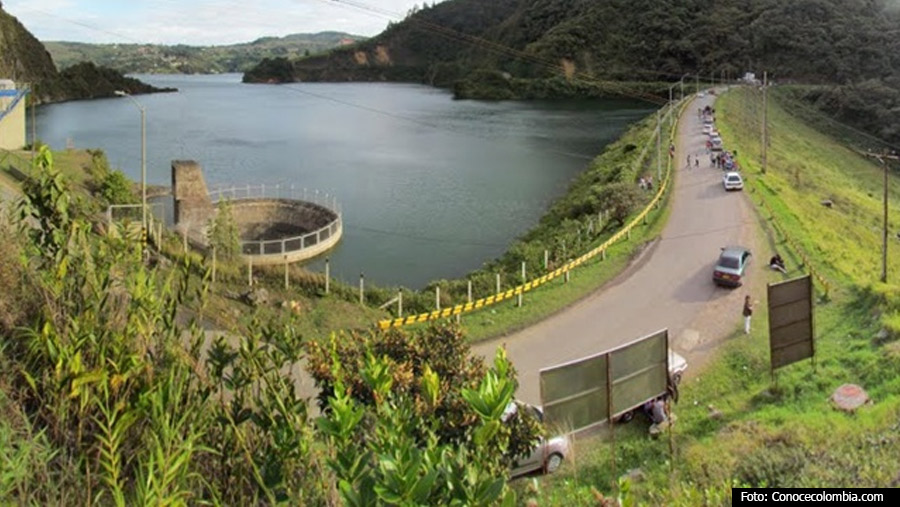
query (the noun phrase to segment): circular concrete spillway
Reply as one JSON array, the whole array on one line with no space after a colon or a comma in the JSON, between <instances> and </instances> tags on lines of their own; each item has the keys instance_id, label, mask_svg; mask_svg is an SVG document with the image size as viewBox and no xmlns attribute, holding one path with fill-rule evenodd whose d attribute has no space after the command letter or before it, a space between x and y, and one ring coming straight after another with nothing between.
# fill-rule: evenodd
<instances>
[{"instance_id":1,"label":"circular concrete spillway","mask_svg":"<svg viewBox=\"0 0 900 507\"><path fill-rule=\"evenodd\" d=\"M332 209L315 203L292 199L253 198L229 201L233 216L240 232L243 255L252 259L255 265L290 263L309 259L321 254L335 246L342 236L342 226L341 215Z\"/></svg>"}]
</instances>

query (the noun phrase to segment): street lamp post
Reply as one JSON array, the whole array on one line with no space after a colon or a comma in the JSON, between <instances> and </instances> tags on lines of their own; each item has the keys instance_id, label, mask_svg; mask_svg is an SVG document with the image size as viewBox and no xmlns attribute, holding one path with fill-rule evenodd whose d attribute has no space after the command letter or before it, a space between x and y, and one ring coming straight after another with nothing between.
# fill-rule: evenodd
<instances>
[{"instance_id":1,"label":"street lamp post","mask_svg":"<svg viewBox=\"0 0 900 507\"><path fill-rule=\"evenodd\" d=\"M145 108L135 98L125 91L117 90L115 95L129 98L140 111L141 117L141 192L142 214L142 242L146 238L147 228L147 213L146 190L146 138L145 115Z\"/></svg>"},{"instance_id":2,"label":"street lamp post","mask_svg":"<svg viewBox=\"0 0 900 507\"><path fill-rule=\"evenodd\" d=\"M689 76L691 74L684 74L680 79L681 98L683 101L684 97L684 78Z\"/></svg>"}]
</instances>

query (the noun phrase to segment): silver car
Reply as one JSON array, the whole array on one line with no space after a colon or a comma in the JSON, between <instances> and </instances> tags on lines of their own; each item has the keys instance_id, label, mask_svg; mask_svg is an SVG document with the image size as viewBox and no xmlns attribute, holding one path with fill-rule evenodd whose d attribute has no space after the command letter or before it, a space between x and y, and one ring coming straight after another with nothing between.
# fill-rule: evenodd
<instances>
[{"instance_id":1,"label":"silver car","mask_svg":"<svg viewBox=\"0 0 900 507\"><path fill-rule=\"evenodd\" d=\"M719 285L725 285L735 287L742 285L742 279L745 273L746 268L750 261L751 255L750 250L741 246L730 246L723 247L720 255L713 272L713 281Z\"/></svg>"},{"instance_id":2,"label":"silver car","mask_svg":"<svg viewBox=\"0 0 900 507\"><path fill-rule=\"evenodd\" d=\"M569 454L570 444L569 436L560 435L549 438L541 437L539 441L528 456L518 459L512 464L510 476L515 477L537 471L545 473L551 473L556 472ZM505 421L519 410L524 410L539 421L543 422L543 412L541 408L524 402L514 401L507 406L502 419Z\"/></svg>"}]
</instances>

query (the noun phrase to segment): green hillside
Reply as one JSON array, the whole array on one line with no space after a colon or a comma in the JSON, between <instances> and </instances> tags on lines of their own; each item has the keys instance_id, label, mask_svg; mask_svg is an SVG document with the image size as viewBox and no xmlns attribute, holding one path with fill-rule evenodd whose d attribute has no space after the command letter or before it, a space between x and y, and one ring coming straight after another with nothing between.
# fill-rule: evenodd
<instances>
[{"instance_id":1,"label":"green hillside","mask_svg":"<svg viewBox=\"0 0 900 507\"><path fill-rule=\"evenodd\" d=\"M877 162L858 153L855 133L797 105L791 94L773 93L769 105L769 147L765 174L760 161L761 93L750 87L734 88L716 102L717 124L726 145L740 155L748 195L764 233L765 249L785 255L790 279L813 271L822 277L815 280L815 365L806 360L779 370L774 383L769 370L768 330L762 325L747 336L739 329L713 354L714 359L681 386L679 403L673 407L677 418L672 437L647 438L647 424L642 418L616 427L616 470L610 466L610 439L598 437L577 442L577 461L538 484L516 483L516 491L537 505L598 505L600 496L617 494L631 505L695 506L732 504L732 487L900 487L900 375L900 258L896 254L896 225L900 219L900 186L895 174L889 178L891 237L887 283L880 283L883 169ZM835 409L829 398L839 385L854 383L866 390L871 401L851 415ZM767 282L778 283L788 277L767 269ZM763 304L753 316L764 324L769 316ZM612 493L612 482L627 475L632 479ZM831 126L831 136L811 126L820 122ZM834 201L831 207L821 205L826 197Z\"/></svg>"},{"instance_id":2,"label":"green hillside","mask_svg":"<svg viewBox=\"0 0 900 507\"><path fill-rule=\"evenodd\" d=\"M149 93L163 91L174 91L170 89L160 89L131 78L124 77L120 72L85 62L71 67L62 72L58 72L48 51L16 18L6 13L0 8L0 78L9 78L19 83L28 83L33 92L31 97L39 103L43 103L113 96L116 90L124 90L132 94Z\"/></svg>"},{"instance_id":3,"label":"green hillside","mask_svg":"<svg viewBox=\"0 0 900 507\"><path fill-rule=\"evenodd\" d=\"M377 36L356 45L309 58L266 60L243 76L246 82L335 81L404 81L453 88L458 98L534 98L595 95L598 82L674 82L686 74L710 80L736 79L751 71L761 76L764 70L776 82L824 86L808 92L807 100L853 124L900 143L900 15L896 2L871 0L721 0L714 2L695 0L449 0L414 12ZM649 91L665 95L667 85L656 85ZM608 84L599 91L610 95L616 91Z\"/></svg>"},{"instance_id":4,"label":"green hillside","mask_svg":"<svg viewBox=\"0 0 900 507\"><path fill-rule=\"evenodd\" d=\"M767 70L782 80L840 84L892 74L898 61L898 19L878 2L863 0L803 0L785 3L778 0L723 0L711 3L698 0L502 0L490 3L473 0L451 0L418 11L374 38L350 48L296 62L295 77L299 80L380 78L448 82L482 68L505 71L516 77L547 77L563 72L565 67L588 77L622 79L678 77L685 73L737 77L747 71Z\"/></svg>"},{"instance_id":5,"label":"green hillside","mask_svg":"<svg viewBox=\"0 0 900 507\"><path fill-rule=\"evenodd\" d=\"M362 37L340 32L323 32L314 34L297 33L281 37L265 37L252 42L232 45L206 46L139 44L98 44L58 41L45 41L44 44L59 68L64 69L81 62L90 62L126 73L215 73L244 72L264 58L274 58L278 57L297 58L323 52L353 41L361 40Z\"/></svg>"}]
</instances>

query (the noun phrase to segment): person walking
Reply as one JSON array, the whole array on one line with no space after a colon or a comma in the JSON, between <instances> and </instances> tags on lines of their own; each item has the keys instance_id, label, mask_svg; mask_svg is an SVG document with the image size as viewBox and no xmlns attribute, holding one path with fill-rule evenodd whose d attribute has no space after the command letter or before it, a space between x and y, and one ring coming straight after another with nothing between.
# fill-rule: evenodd
<instances>
[{"instance_id":1,"label":"person walking","mask_svg":"<svg viewBox=\"0 0 900 507\"><path fill-rule=\"evenodd\" d=\"M691 156L689 153L687 156L687 168L690 169L691 167Z\"/></svg>"},{"instance_id":2,"label":"person walking","mask_svg":"<svg viewBox=\"0 0 900 507\"><path fill-rule=\"evenodd\" d=\"M743 308L744 324L744 328L745 334L750 334L751 319L753 311L753 304L751 301L750 295L746 295L745 298Z\"/></svg>"}]
</instances>

